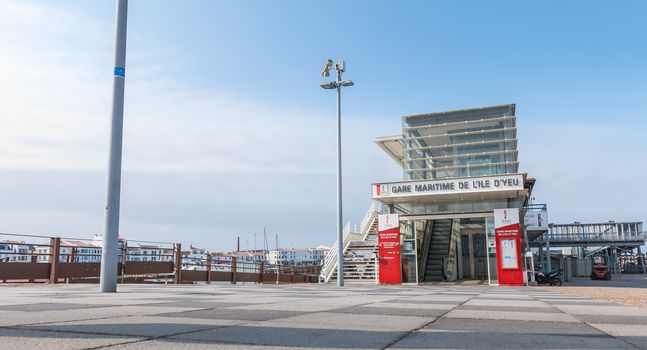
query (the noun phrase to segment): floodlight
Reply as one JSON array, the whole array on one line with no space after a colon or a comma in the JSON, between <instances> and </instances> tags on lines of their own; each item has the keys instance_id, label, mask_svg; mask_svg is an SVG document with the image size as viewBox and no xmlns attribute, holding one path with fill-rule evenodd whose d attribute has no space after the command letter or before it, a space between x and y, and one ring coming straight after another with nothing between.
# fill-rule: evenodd
<instances>
[{"instance_id":1,"label":"floodlight","mask_svg":"<svg viewBox=\"0 0 647 350\"><path fill-rule=\"evenodd\" d=\"M328 59L327 63L324 66L321 73L323 77L327 77L329 76L329 72L333 67L333 61L332 59Z\"/></svg>"},{"instance_id":2,"label":"floodlight","mask_svg":"<svg viewBox=\"0 0 647 350\"><path fill-rule=\"evenodd\" d=\"M329 83L325 83L321 84L321 87L325 89L335 89L337 88L337 84L334 82L327 82Z\"/></svg>"},{"instance_id":3,"label":"floodlight","mask_svg":"<svg viewBox=\"0 0 647 350\"><path fill-rule=\"evenodd\" d=\"M340 80L340 85L344 87L352 86L355 84L350 80L342 80L341 82Z\"/></svg>"}]
</instances>

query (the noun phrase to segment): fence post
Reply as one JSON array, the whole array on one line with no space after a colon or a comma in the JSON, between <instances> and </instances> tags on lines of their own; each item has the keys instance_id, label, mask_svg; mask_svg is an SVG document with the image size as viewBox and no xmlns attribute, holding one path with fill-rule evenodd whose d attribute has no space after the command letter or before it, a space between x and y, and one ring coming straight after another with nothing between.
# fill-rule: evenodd
<instances>
[{"instance_id":1,"label":"fence post","mask_svg":"<svg viewBox=\"0 0 647 350\"><path fill-rule=\"evenodd\" d=\"M262 261L260 262L259 273L259 284L263 284L264 278L264 261Z\"/></svg>"},{"instance_id":2,"label":"fence post","mask_svg":"<svg viewBox=\"0 0 647 350\"><path fill-rule=\"evenodd\" d=\"M121 283L124 284L124 282L126 271L126 265L128 252L127 247L128 249L128 242L129 241L125 240L121 243L120 252L121 250L121 270L119 271L118 269L118 276L120 272L121 273Z\"/></svg>"},{"instance_id":3,"label":"fence post","mask_svg":"<svg viewBox=\"0 0 647 350\"><path fill-rule=\"evenodd\" d=\"M210 285L211 279L212 259L212 256L210 252L208 255L207 253L207 261L206 268L207 272L206 279L207 279L206 283Z\"/></svg>"},{"instance_id":4,"label":"fence post","mask_svg":"<svg viewBox=\"0 0 647 350\"><path fill-rule=\"evenodd\" d=\"M237 274L237 258L234 256L231 261L231 284L236 284Z\"/></svg>"},{"instance_id":5,"label":"fence post","mask_svg":"<svg viewBox=\"0 0 647 350\"><path fill-rule=\"evenodd\" d=\"M291 283L294 284L295 282L295 267L293 264L291 267Z\"/></svg>"},{"instance_id":6,"label":"fence post","mask_svg":"<svg viewBox=\"0 0 647 350\"><path fill-rule=\"evenodd\" d=\"M277 264L277 271L276 284L279 284L280 282L280 276L282 267L281 266L281 261L278 261Z\"/></svg>"},{"instance_id":7,"label":"fence post","mask_svg":"<svg viewBox=\"0 0 647 350\"><path fill-rule=\"evenodd\" d=\"M71 264L74 263L74 256L76 253L76 247L71 247L70 252L70 253L67 257L67 261L66 259L67 264ZM65 278L65 283L68 284L70 283L70 278Z\"/></svg>"},{"instance_id":8,"label":"fence post","mask_svg":"<svg viewBox=\"0 0 647 350\"><path fill-rule=\"evenodd\" d=\"M30 261L32 262L30 263L36 263L37 261L37 255L31 255ZM34 281L33 279L29 279L28 281L29 283L33 283ZM33 249L32 254L36 254L36 250L34 250Z\"/></svg>"},{"instance_id":9,"label":"fence post","mask_svg":"<svg viewBox=\"0 0 647 350\"><path fill-rule=\"evenodd\" d=\"M50 266L50 283L54 283L54 284L58 283L59 266L60 252L60 237L52 237L50 240L51 255Z\"/></svg>"},{"instance_id":10,"label":"fence post","mask_svg":"<svg viewBox=\"0 0 647 350\"><path fill-rule=\"evenodd\" d=\"M176 251L175 258L175 284L181 284L182 280L181 276L182 266L182 258L181 243L176 243L175 247Z\"/></svg>"}]
</instances>

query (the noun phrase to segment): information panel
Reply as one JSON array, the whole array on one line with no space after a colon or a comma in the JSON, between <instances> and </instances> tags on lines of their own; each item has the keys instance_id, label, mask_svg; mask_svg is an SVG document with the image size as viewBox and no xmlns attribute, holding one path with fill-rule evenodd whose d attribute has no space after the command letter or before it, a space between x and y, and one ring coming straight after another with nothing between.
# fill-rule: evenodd
<instances>
[{"instance_id":1,"label":"information panel","mask_svg":"<svg viewBox=\"0 0 647 350\"><path fill-rule=\"evenodd\" d=\"M400 240L400 230L398 214L382 214L378 216L378 246L379 268L379 280L380 284L399 284L401 280Z\"/></svg>"},{"instance_id":2,"label":"information panel","mask_svg":"<svg viewBox=\"0 0 647 350\"><path fill-rule=\"evenodd\" d=\"M516 246L516 241L512 239L502 239L501 242L502 264L502 269L517 269L518 267L517 251Z\"/></svg>"},{"instance_id":3,"label":"information panel","mask_svg":"<svg viewBox=\"0 0 647 350\"><path fill-rule=\"evenodd\" d=\"M498 279L500 285L523 285L524 281L523 270L521 262L522 253L521 249L519 212L519 208L507 208L503 209L494 209L494 216L497 263Z\"/></svg>"}]
</instances>

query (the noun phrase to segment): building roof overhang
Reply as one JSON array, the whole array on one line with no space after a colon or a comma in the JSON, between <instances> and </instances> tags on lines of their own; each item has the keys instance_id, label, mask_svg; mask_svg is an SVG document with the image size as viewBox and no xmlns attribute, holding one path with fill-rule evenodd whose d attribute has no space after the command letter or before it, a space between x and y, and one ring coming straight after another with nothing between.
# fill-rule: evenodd
<instances>
[{"instance_id":1,"label":"building roof overhang","mask_svg":"<svg viewBox=\"0 0 647 350\"><path fill-rule=\"evenodd\" d=\"M377 137L374 142L388 155L401 166L404 166L403 160L404 156L404 148L403 139L402 135L395 135L391 136Z\"/></svg>"}]
</instances>

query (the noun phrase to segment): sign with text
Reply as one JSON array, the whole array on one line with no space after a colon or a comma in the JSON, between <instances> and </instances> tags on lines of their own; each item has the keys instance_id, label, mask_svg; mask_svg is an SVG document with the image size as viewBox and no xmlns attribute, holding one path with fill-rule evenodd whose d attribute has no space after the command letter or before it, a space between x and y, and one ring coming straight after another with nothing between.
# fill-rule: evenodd
<instances>
[{"instance_id":1,"label":"sign with text","mask_svg":"<svg viewBox=\"0 0 647 350\"><path fill-rule=\"evenodd\" d=\"M524 279L521 261L521 229L519 217L519 208L506 208L504 209L494 209L494 216L495 235L496 245L496 257L499 285L523 285Z\"/></svg>"},{"instance_id":2,"label":"sign with text","mask_svg":"<svg viewBox=\"0 0 647 350\"><path fill-rule=\"evenodd\" d=\"M418 181L411 181L392 183L372 184L372 195L374 199L413 196L418 196L448 194L469 193L509 190L523 190L524 186L523 174L513 174L509 175L504 175L464 178L445 179Z\"/></svg>"},{"instance_id":3,"label":"sign with text","mask_svg":"<svg viewBox=\"0 0 647 350\"><path fill-rule=\"evenodd\" d=\"M548 231L548 227L547 210L532 211L530 210L525 213L524 219L524 223L527 231Z\"/></svg>"},{"instance_id":4,"label":"sign with text","mask_svg":"<svg viewBox=\"0 0 647 350\"><path fill-rule=\"evenodd\" d=\"M378 217L378 247L379 269L379 280L380 284L399 284L401 280L400 241L400 227L398 214L380 214Z\"/></svg>"}]
</instances>

